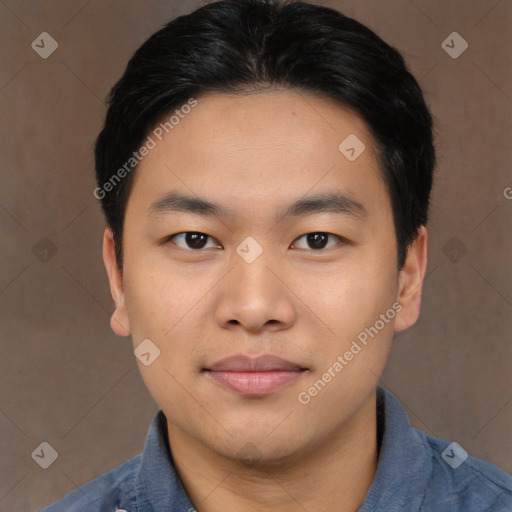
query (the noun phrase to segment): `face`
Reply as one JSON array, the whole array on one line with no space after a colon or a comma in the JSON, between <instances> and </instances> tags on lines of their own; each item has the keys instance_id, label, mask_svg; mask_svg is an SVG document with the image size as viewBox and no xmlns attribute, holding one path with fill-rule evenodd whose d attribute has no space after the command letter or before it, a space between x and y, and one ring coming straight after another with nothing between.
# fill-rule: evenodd
<instances>
[{"instance_id":1,"label":"face","mask_svg":"<svg viewBox=\"0 0 512 512\"><path fill-rule=\"evenodd\" d=\"M317 448L328 438L348 427L374 393L388 354L393 332L409 327L417 318L426 257L426 233L424 229L410 250L402 273L398 273L395 232L390 199L377 167L372 139L362 119L333 101L310 95L279 91L240 96L215 93L197 98L197 106L156 144L138 166L125 213L123 276L116 267L110 230L105 230L104 257L116 306L111 326L119 335L132 335L134 348L143 343L151 364L137 363L146 386L171 426L227 458L239 458L250 442L263 460L275 461ZM245 356L245 360L221 362L233 356ZM184 200L183 195L203 203ZM256 364L250 360L264 355Z\"/></svg>"}]
</instances>

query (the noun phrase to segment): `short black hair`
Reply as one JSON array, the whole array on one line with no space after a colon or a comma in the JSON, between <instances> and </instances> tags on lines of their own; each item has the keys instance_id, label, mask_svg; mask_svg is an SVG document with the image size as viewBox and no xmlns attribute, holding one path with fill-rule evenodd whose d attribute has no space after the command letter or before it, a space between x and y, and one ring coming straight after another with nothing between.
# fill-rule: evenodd
<instances>
[{"instance_id":1,"label":"short black hair","mask_svg":"<svg viewBox=\"0 0 512 512\"><path fill-rule=\"evenodd\" d=\"M409 245L416 239L420 226L427 223L434 168L436 163L431 114L425 103L421 89L398 51L386 43L367 27L333 9L300 1L280 0L221 0L205 5L187 15L177 17L151 36L132 56L123 75L107 96L108 109L104 126L95 143L95 167L98 186L94 195L100 199L107 223L112 228L118 266L123 270L122 239L124 215L137 161L134 157L150 130L158 124L164 115L208 92L247 94L274 87L306 92L333 99L361 116L373 137L378 154L378 165L391 199L397 243L397 262L399 271L403 266Z\"/></svg>"}]
</instances>

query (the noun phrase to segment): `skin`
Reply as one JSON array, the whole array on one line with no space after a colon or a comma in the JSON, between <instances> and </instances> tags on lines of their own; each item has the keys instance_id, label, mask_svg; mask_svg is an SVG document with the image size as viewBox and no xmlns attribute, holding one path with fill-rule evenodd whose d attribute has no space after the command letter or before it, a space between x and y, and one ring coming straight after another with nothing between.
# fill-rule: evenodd
<instances>
[{"instance_id":1,"label":"skin","mask_svg":"<svg viewBox=\"0 0 512 512\"><path fill-rule=\"evenodd\" d=\"M387 359L393 335L413 325L418 318L427 259L427 230L422 226L400 273L397 269L396 241L390 199L377 167L372 137L361 117L329 99L283 90L244 95L211 94L197 98L199 103L139 164L127 206L123 236L124 266L122 276L116 264L111 230L105 229L103 255L116 308L110 325L119 336L132 336L134 348L149 337L162 353L149 367L136 360L146 387L167 418L171 451L177 469L195 508L201 512L308 511L354 511L362 504L377 468L376 413L376 388ZM210 380L201 369L221 359L238 354L274 354L309 369L295 381L263 397L242 396ZM329 213L281 217L280 212L295 199L335 190L351 196L367 209L365 218ZM397 301L403 309L305 406L297 400L298 393L308 390L348 349L359 333L374 323ZM232 209L234 215L221 219L189 213L147 213L151 204L169 190L199 196ZM350 161L337 149L342 139L354 133L367 147L355 161ZM250 235L264 251L253 263L247 263L235 250ZM162 243L166 236L191 231L205 233L204 248L194 249L182 235ZM323 248L315 249L304 235L331 232Z\"/></svg>"}]
</instances>

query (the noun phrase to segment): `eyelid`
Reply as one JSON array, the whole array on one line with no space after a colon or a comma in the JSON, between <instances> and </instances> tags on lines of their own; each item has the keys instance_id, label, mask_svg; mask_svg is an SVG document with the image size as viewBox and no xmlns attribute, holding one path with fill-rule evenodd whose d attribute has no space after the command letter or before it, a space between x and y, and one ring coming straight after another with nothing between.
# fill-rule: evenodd
<instances>
[{"instance_id":1,"label":"eyelid","mask_svg":"<svg viewBox=\"0 0 512 512\"><path fill-rule=\"evenodd\" d=\"M298 248L301 250L310 250L318 253L326 251L326 250L337 246L340 242L344 244L350 244L349 240L339 235L330 232L324 231L310 231L299 236L294 239L291 245L295 245L296 241L311 234L323 234L328 236L337 238L339 240L338 244L331 245L330 247L319 249L307 249ZM189 233L194 233L204 235L208 238L215 241L218 245L222 245L214 237L203 232L197 231L185 231L172 234L167 236L162 240L161 244L164 245L168 243L171 243L181 249L192 252L202 252L204 248L199 249L195 249L185 248L181 247L172 241L173 238L180 235L185 235Z\"/></svg>"},{"instance_id":2,"label":"eyelid","mask_svg":"<svg viewBox=\"0 0 512 512\"><path fill-rule=\"evenodd\" d=\"M209 239L214 240L218 245L222 245L214 237L203 232L197 231L184 231L182 232L178 232L164 237L161 242L161 245L165 245L169 243L173 244L180 249L191 252L201 252L205 250L204 248L200 249L195 249L185 248L178 245L171 240L180 235L185 235L191 233L199 234L200 235L205 235Z\"/></svg>"},{"instance_id":3,"label":"eyelid","mask_svg":"<svg viewBox=\"0 0 512 512\"><path fill-rule=\"evenodd\" d=\"M339 241L338 243L326 248L318 249L299 249L302 250L309 250L313 252L319 253L324 252L329 249L333 248L339 245L340 242L344 244L348 243L348 240L341 236L336 234L325 231L310 231L301 235L295 239L292 243L293 246L296 241L308 235L313 234L323 234L328 236L337 238Z\"/></svg>"}]
</instances>

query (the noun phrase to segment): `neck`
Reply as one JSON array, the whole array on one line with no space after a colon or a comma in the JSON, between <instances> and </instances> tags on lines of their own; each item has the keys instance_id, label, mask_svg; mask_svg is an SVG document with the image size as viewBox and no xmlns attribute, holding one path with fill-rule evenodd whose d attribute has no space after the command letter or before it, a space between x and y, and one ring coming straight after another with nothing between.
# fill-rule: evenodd
<instances>
[{"instance_id":1,"label":"neck","mask_svg":"<svg viewBox=\"0 0 512 512\"><path fill-rule=\"evenodd\" d=\"M306 454L297 454L285 461L250 464L223 457L196 439L190 437L182 430L168 422L169 442L175 467L194 506L200 512L255 512L270 510L282 512L333 510L340 512L355 512L362 504L375 475L378 457L376 413L376 397L374 393L348 425L343 425Z\"/></svg>"}]
</instances>

